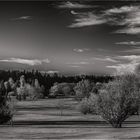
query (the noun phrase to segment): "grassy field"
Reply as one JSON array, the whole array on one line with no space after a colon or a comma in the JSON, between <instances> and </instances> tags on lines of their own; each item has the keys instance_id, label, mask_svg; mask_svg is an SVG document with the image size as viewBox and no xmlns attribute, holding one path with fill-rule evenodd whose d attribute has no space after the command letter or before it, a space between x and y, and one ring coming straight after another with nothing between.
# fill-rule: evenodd
<instances>
[{"instance_id":1,"label":"grassy field","mask_svg":"<svg viewBox=\"0 0 140 140\"><path fill-rule=\"evenodd\" d=\"M36 101L29 101L15 102L16 106L16 110L14 118L14 126L6 125L1 125L0 128L0 139L139 139L140 137L140 117L136 115L130 118L123 124L123 128L117 129L113 128L108 124L100 117L95 115L82 115L76 108L77 103L74 99L70 98L66 98L68 99L47 99ZM61 106L61 110L59 106Z\"/></svg>"}]
</instances>

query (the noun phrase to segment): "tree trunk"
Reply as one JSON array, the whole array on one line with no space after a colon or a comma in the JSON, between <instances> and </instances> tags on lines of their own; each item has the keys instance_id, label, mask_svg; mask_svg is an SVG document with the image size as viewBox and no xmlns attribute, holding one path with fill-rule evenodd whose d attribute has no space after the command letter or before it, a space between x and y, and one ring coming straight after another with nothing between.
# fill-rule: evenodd
<instances>
[{"instance_id":1,"label":"tree trunk","mask_svg":"<svg viewBox=\"0 0 140 140\"><path fill-rule=\"evenodd\" d=\"M121 122L117 123L113 122L115 123L111 123L112 127L117 128L121 128L122 127L122 123Z\"/></svg>"}]
</instances>

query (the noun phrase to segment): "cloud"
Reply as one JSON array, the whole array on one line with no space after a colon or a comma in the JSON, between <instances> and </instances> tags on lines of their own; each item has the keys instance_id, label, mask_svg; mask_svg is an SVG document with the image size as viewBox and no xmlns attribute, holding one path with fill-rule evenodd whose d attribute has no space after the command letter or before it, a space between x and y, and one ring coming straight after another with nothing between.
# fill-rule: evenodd
<instances>
[{"instance_id":1,"label":"cloud","mask_svg":"<svg viewBox=\"0 0 140 140\"><path fill-rule=\"evenodd\" d=\"M124 26L123 28L116 31L113 33L124 34L128 34L133 35L140 34L140 26L139 28L140 24L140 6L123 6L119 8L116 8L110 9L105 12L108 16L112 17L112 22L110 17L110 24L116 25L119 26ZM125 12L125 16L124 14Z\"/></svg>"},{"instance_id":2,"label":"cloud","mask_svg":"<svg viewBox=\"0 0 140 140\"><path fill-rule=\"evenodd\" d=\"M71 62L65 63L70 67L77 68L81 68L80 67L85 65L89 65L90 63L86 61L81 61L79 62Z\"/></svg>"},{"instance_id":3,"label":"cloud","mask_svg":"<svg viewBox=\"0 0 140 140\"><path fill-rule=\"evenodd\" d=\"M127 63L123 63L115 65L105 66L108 68L116 69L116 72L119 74L123 74L127 72L129 72L134 73L137 67L140 63L140 55L127 55L125 56L117 56L116 59L128 61Z\"/></svg>"},{"instance_id":4,"label":"cloud","mask_svg":"<svg viewBox=\"0 0 140 140\"><path fill-rule=\"evenodd\" d=\"M135 49L130 49L122 51L120 52L130 53L132 53L135 54L133 53L137 54L138 53L139 55L140 51L140 48L133 48Z\"/></svg>"},{"instance_id":5,"label":"cloud","mask_svg":"<svg viewBox=\"0 0 140 140\"><path fill-rule=\"evenodd\" d=\"M31 20L33 18L30 16L22 16L20 17L14 18L11 20Z\"/></svg>"},{"instance_id":6,"label":"cloud","mask_svg":"<svg viewBox=\"0 0 140 140\"><path fill-rule=\"evenodd\" d=\"M76 12L73 10L71 10L71 14L75 16L74 22L70 25L67 27L72 28L79 28L88 26L92 26L106 24L116 26L123 26L123 28L118 30L112 33L126 34L130 34L132 35L139 34L140 32L140 6L136 6L132 5L134 6L124 6L101 11L101 13L98 13L98 14L93 11L91 12Z\"/></svg>"},{"instance_id":7,"label":"cloud","mask_svg":"<svg viewBox=\"0 0 140 140\"><path fill-rule=\"evenodd\" d=\"M37 65L41 65L43 61L45 63L49 63L51 62L47 59L40 60L36 59L29 59L15 58L11 58L9 59L1 59L0 62L4 62L15 63L24 64L32 66Z\"/></svg>"},{"instance_id":8,"label":"cloud","mask_svg":"<svg viewBox=\"0 0 140 140\"><path fill-rule=\"evenodd\" d=\"M110 57L101 58L95 57L91 58L94 60L102 61L106 62L104 61L109 62L117 63L118 61Z\"/></svg>"},{"instance_id":9,"label":"cloud","mask_svg":"<svg viewBox=\"0 0 140 140\"><path fill-rule=\"evenodd\" d=\"M61 73L58 71L54 70L51 70L47 71L39 71L43 74L47 74L45 73L50 74Z\"/></svg>"},{"instance_id":10,"label":"cloud","mask_svg":"<svg viewBox=\"0 0 140 140\"><path fill-rule=\"evenodd\" d=\"M114 33L125 34L135 35L140 34L140 27L128 27L121 29L114 32Z\"/></svg>"},{"instance_id":11,"label":"cloud","mask_svg":"<svg viewBox=\"0 0 140 140\"><path fill-rule=\"evenodd\" d=\"M80 68L82 66L75 65L71 65L68 67L76 68Z\"/></svg>"},{"instance_id":12,"label":"cloud","mask_svg":"<svg viewBox=\"0 0 140 140\"><path fill-rule=\"evenodd\" d=\"M68 27L72 28L76 28L88 26L98 25L102 24L107 23L107 19L101 16L102 15L98 16L91 12L86 12L88 13L78 13L74 16L76 16L74 23L73 23L69 26Z\"/></svg>"},{"instance_id":13,"label":"cloud","mask_svg":"<svg viewBox=\"0 0 140 140\"><path fill-rule=\"evenodd\" d=\"M108 66L106 66L107 68L116 69L116 73L122 75L120 74L130 73L128 72L133 73L134 73L136 68L139 64L140 63L134 63L130 62L132 63L120 64Z\"/></svg>"},{"instance_id":14,"label":"cloud","mask_svg":"<svg viewBox=\"0 0 140 140\"><path fill-rule=\"evenodd\" d=\"M87 51L91 50L88 48L84 48L80 49L81 48L77 48L73 49L74 52L81 53Z\"/></svg>"},{"instance_id":15,"label":"cloud","mask_svg":"<svg viewBox=\"0 0 140 140\"><path fill-rule=\"evenodd\" d=\"M126 60L134 62L140 62L140 55L128 55L124 56L118 56L115 58L119 59Z\"/></svg>"},{"instance_id":16,"label":"cloud","mask_svg":"<svg viewBox=\"0 0 140 140\"><path fill-rule=\"evenodd\" d=\"M50 60L48 58L46 59L40 60L45 63L50 63Z\"/></svg>"},{"instance_id":17,"label":"cloud","mask_svg":"<svg viewBox=\"0 0 140 140\"><path fill-rule=\"evenodd\" d=\"M77 62L67 63L65 64L74 65L84 65L91 64L89 62L81 61L82 62Z\"/></svg>"},{"instance_id":18,"label":"cloud","mask_svg":"<svg viewBox=\"0 0 140 140\"><path fill-rule=\"evenodd\" d=\"M59 71L49 70L51 71L47 71L46 73L51 74L59 73Z\"/></svg>"},{"instance_id":19,"label":"cloud","mask_svg":"<svg viewBox=\"0 0 140 140\"><path fill-rule=\"evenodd\" d=\"M128 42L117 42L114 44L121 45L132 45L137 46L135 45L140 45L140 42L130 41Z\"/></svg>"},{"instance_id":20,"label":"cloud","mask_svg":"<svg viewBox=\"0 0 140 140\"><path fill-rule=\"evenodd\" d=\"M124 26L125 25L129 25L129 27L132 26L140 24L140 7L138 6L123 6L119 8L114 8L102 11L100 14L95 14L92 12L84 12L78 13L72 10L71 12L74 16L75 14L75 19L74 23L73 23L69 26L68 27L72 28L76 28L88 26L99 25L104 24ZM120 30L119 32L115 32L117 33L121 33ZM125 15L121 15L124 14L125 12Z\"/></svg>"},{"instance_id":21,"label":"cloud","mask_svg":"<svg viewBox=\"0 0 140 140\"><path fill-rule=\"evenodd\" d=\"M63 8L76 9L88 8L92 8L94 6L89 5L81 4L80 3L67 1L68 2L64 2L59 5L58 8Z\"/></svg>"},{"instance_id":22,"label":"cloud","mask_svg":"<svg viewBox=\"0 0 140 140\"><path fill-rule=\"evenodd\" d=\"M139 10L139 7L137 6L123 6L119 8L113 8L105 11L105 12L107 15L114 14L120 14L124 13L133 12Z\"/></svg>"},{"instance_id":23,"label":"cloud","mask_svg":"<svg viewBox=\"0 0 140 140\"><path fill-rule=\"evenodd\" d=\"M73 15L75 15L80 14L78 13L73 10L72 10L69 12Z\"/></svg>"}]
</instances>

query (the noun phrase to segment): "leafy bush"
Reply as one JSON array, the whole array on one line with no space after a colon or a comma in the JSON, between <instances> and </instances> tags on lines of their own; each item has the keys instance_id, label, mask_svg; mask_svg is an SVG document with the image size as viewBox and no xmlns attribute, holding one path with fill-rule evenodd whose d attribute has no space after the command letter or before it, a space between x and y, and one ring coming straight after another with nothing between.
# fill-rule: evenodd
<instances>
[{"instance_id":1,"label":"leafy bush","mask_svg":"<svg viewBox=\"0 0 140 140\"><path fill-rule=\"evenodd\" d=\"M100 90L103 88L104 84L105 83L101 83L97 82L96 85L94 85L92 89L92 93L98 94L99 93L99 89Z\"/></svg>"},{"instance_id":2,"label":"leafy bush","mask_svg":"<svg viewBox=\"0 0 140 140\"><path fill-rule=\"evenodd\" d=\"M20 100L26 100L26 98L28 95L28 90L26 86L22 87L18 87L17 90L17 98Z\"/></svg>"},{"instance_id":3,"label":"leafy bush","mask_svg":"<svg viewBox=\"0 0 140 140\"><path fill-rule=\"evenodd\" d=\"M44 97L44 93L43 95L45 89L44 88L43 86L40 86L39 82L36 78L33 82L31 86L28 82L27 84L26 82L23 74L20 78L20 87L17 88L17 95L19 100L23 100L21 99L25 100L28 95L30 99L33 100L39 99Z\"/></svg>"},{"instance_id":4,"label":"leafy bush","mask_svg":"<svg viewBox=\"0 0 140 140\"><path fill-rule=\"evenodd\" d=\"M50 96L68 96L73 94L74 90L73 89L75 84L71 83L55 83L54 86L51 87L50 92Z\"/></svg>"},{"instance_id":5,"label":"leafy bush","mask_svg":"<svg viewBox=\"0 0 140 140\"><path fill-rule=\"evenodd\" d=\"M32 85L28 84L26 84L27 93L30 99L31 100L35 100L44 98L44 89L45 91L44 86L40 86L40 85L37 79L35 79L34 83Z\"/></svg>"},{"instance_id":6,"label":"leafy bush","mask_svg":"<svg viewBox=\"0 0 140 140\"><path fill-rule=\"evenodd\" d=\"M118 77L113 81L105 85L105 89L104 90L100 90L100 92L97 99L97 110L98 112L102 117L103 118L114 127L117 128L121 127L123 122L129 117L133 114L139 109L140 97L140 79L134 75L131 74L127 75L129 74Z\"/></svg>"},{"instance_id":7,"label":"leafy bush","mask_svg":"<svg viewBox=\"0 0 140 140\"><path fill-rule=\"evenodd\" d=\"M44 92L43 89L43 87L42 89L39 83L38 79L35 79L34 85L33 89L34 87L34 99L40 99L44 97L43 92Z\"/></svg>"},{"instance_id":8,"label":"leafy bush","mask_svg":"<svg viewBox=\"0 0 140 140\"><path fill-rule=\"evenodd\" d=\"M81 113L86 114L90 114L88 113L95 114L96 114L96 103L97 99L95 98L97 98L95 94L91 94L89 98L86 97L81 100L83 101L80 101L79 105L78 103L78 109Z\"/></svg>"},{"instance_id":9,"label":"leafy bush","mask_svg":"<svg viewBox=\"0 0 140 140\"><path fill-rule=\"evenodd\" d=\"M10 109L11 105L8 104L6 94L6 90L4 90L4 86L3 81L1 84L3 84L3 85L0 85L0 124L3 124L11 120L13 116L13 112L11 107Z\"/></svg>"},{"instance_id":10,"label":"leafy bush","mask_svg":"<svg viewBox=\"0 0 140 140\"><path fill-rule=\"evenodd\" d=\"M74 88L74 90L76 95L75 96L76 100L81 101L83 98L87 97L88 98L89 97L91 92L92 92L93 84L92 82L91 84L89 80L83 80L78 83L77 84Z\"/></svg>"},{"instance_id":11,"label":"leafy bush","mask_svg":"<svg viewBox=\"0 0 140 140\"><path fill-rule=\"evenodd\" d=\"M4 105L0 105L0 124L2 124L6 123L12 119L13 115L13 113L8 104L7 103Z\"/></svg>"}]
</instances>

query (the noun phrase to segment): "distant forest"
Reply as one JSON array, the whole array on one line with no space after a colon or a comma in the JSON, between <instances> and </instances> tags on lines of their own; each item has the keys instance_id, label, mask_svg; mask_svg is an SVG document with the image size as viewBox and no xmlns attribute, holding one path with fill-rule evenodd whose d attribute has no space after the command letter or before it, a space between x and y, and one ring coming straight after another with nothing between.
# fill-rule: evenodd
<instances>
[{"instance_id":1,"label":"distant forest","mask_svg":"<svg viewBox=\"0 0 140 140\"><path fill-rule=\"evenodd\" d=\"M93 75L83 75L69 76L61 75L61 76L56 73L55 72L52 76L52 73L51 75L46 73L42 74L42 73L36 70L28 71L9 70L10 71L0 70L0 81L7 81L11 76L15 82L20 80L20 76L24 75L25 77L26 82L30 84L34 81L32 80L38 79L39 83L45 87L45 92L47 96L49 94L49 90L53 85L53 84L57 82L58 83L76 83L82 80L83 79L87 79L95 83L99 82L102 83L107 83L108 81L113 79L114 78L113 76L105 75L99 75L101 76Z\"/></svg>"}]
</instances>

